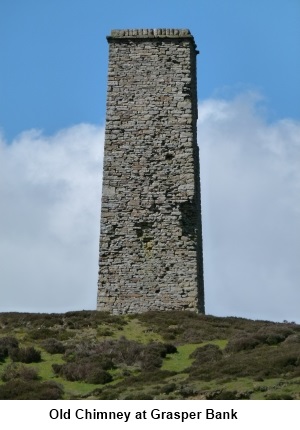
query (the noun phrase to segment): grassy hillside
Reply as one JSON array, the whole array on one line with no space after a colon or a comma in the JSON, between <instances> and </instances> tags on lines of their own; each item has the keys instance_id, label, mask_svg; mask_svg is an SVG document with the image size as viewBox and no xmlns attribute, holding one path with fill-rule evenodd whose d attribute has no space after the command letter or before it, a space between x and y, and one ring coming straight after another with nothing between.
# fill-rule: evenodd
<instances>
[{"instance_id":1,"label":"grassy hillside","mask_svg":"<svg viewBox=\"0 0 300 430\"><path fill-rule=\"evenodd\" d=\"M300 326L293 323L276 323L229 317L225 318L197 315L190 312L155 312L126 316L116 316L94 311L83 311L58 314L0 313L0 399L300 399Z\"/></svg>"}]
</instances>

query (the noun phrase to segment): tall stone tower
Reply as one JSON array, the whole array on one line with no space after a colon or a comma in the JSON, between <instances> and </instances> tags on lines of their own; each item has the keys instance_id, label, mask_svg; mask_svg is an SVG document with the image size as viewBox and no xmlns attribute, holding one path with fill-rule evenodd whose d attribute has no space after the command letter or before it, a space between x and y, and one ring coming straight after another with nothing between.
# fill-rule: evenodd
<instances>
[{"instance_id":1,"label":"tall stone tower","mask_svg":"<svg viewBox=\"0 0 300 430\"><path fill-rule=\"evenodd\" d=\"M193 37L188 30L168 29L141 29L137 30L113 30L107 38L109 45L109 61L106 123L101 222L98 295L97 309L117 314L136 313L152 310L191 310L204 313L204 294L199 170L199 155L196 136L197 106L196 77L196 46Z\"/></svg>"}]
</instances>

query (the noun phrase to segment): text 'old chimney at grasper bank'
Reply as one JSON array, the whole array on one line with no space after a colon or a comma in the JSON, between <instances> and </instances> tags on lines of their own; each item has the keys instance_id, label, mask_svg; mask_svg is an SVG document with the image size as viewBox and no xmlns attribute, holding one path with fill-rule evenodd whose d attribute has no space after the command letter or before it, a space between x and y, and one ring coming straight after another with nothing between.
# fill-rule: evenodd
<instances>
[{"instance_id":1,"label":"text 'old chimney at grasper bank'","mask_svg":"<svg viewBox=\"0 0 300 430\"><path fill-rule=\"evenodd\" d=\"M113 30L107 38L109 45L109 63L101 219L98 295L97 309L117 314L138 313L150 310L189 310L204 313L204 296L199 161L196 131L197 114L196 59L197 52L194 39L189 30L173 29L141 29L137 30Z\"/></svg>"}]
</instances>

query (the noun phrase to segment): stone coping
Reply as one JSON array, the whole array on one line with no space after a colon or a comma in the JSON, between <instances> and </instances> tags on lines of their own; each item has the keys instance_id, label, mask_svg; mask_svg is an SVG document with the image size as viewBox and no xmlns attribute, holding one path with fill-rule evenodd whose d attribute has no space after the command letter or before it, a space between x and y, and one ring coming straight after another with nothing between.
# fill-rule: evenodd
<instances>
[{"instance_id":1,"label":"stone coping","mask_svg":"<svg viewBox=\"0 0 300 430\"><path fill-rule=\"evenodd\" d=\"M118 38L177 38L189 38L193 39L193 37L188 29L180 29L161 28L157 29L130 29L116 30L112 30L111 33L107 38L108 40Z\"/></svg>"}]
</instances>

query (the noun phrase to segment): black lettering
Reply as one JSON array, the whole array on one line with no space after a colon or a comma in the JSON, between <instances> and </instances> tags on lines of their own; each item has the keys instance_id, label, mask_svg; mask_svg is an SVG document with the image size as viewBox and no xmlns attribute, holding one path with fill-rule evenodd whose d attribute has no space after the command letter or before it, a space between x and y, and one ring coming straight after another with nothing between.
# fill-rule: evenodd
<instances>
[{"instance_id":1,"label":"black lettering","mask_svg":"<svg viewBox=\"0 0 300 430\"><path fill-rule=\"evenodd\" d=\"M238 419L237 415L237 411L234 412L234 409L231 409L231 419Z\"/></svg>"},{"instance_id":2,"label":"black lettering","mask_svg":"<svg viewBox=\"0 0 300 430\"><path fill-rule=\"evenodd\" d=\"M50 409L49 415L51 419L57 419L59 415L59 411L56 409L52 409L51 411Z\"/></svg>"},{"instance_id":3,"label":"black lettering","mask_svg":"<svg viewBox=\"0 0 300 430\"><path fill-rule=\"evenodd\" d=\"M214 410L212 409L207 409L206 412L206 419L213 419L214 417Z\"/></svg>"},{"instance_id":4,"label":"black lettering","mask_svg":"<svg viewBox=\"0 0 300 430\"><path fill-rule=\"evenodd\" d=\"M151 412L151 417L154 419L159 419L160 417L160 410L158 409L153 409Z\"/></svg>"},{"instance_id":5,"label":"black lettering","mask_svg":"<svg viewBox=\"0 0 300 430\"><path fill-rule=\"evenodd\" d=\"M85 411L82 409L77 409L75 413L76 418L79 419L84 419L84 417L83 416L79 416L79 414L77 413Z\"/></svg>"}]
</instances>

